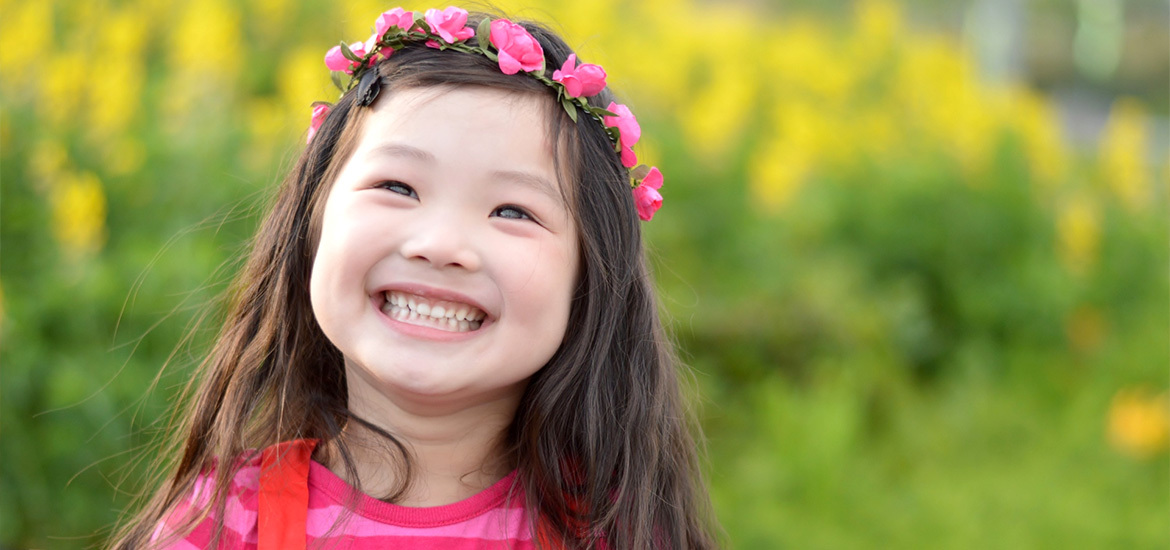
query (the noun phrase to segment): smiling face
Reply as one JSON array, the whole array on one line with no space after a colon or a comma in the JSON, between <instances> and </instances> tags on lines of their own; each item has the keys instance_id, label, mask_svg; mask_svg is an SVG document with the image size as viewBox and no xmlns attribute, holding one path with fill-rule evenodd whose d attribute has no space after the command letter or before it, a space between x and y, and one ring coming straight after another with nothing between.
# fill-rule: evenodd
<instances>
[{"instance_id":1,"label":"smiling face","mask_svg":"<svg viewBox=\"0 0 1170 550\"><path fill-rule=\"evenodd\" d=\"M577 234L558 182L542 98L482 88L430 89L385 91L366 118L353 153L341 169L325 201L310 287L312 309L324 333L345 357L350 391L372 390L389 397L403 397L424 403L469 404L519 397L528 378L550 359L564 338L578 266Z\"/></svg>"}]
</instances>

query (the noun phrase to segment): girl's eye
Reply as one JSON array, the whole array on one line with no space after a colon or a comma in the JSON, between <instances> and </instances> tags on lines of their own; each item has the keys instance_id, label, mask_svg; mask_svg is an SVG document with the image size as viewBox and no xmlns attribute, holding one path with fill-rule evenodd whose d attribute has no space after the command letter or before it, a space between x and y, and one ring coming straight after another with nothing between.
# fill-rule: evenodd
<instances>
[{"instance_id":1,"label":"girl's eye","mask_svg":"<svg viewBox=\"0 0 1170 550\"><path fill-rule=\"evenodd\" d=\"M418 196L414 189L404 183L396 181L385 181L377 183L376 187L386 189L392 192L411 198L417 199Z\"/></svg>"},{"instance_id":2,"label":"girl's eye","mask_svg":"<svg viewBox=\"0 0 1170 550\"><path fill-rule=\"evenodd\" d=\"M530 220L534 218L525 210L519 207L512 205L505 205L497 208L492 212L492 216L508 219L525 220Z\"/></svg>"}]
</instances>

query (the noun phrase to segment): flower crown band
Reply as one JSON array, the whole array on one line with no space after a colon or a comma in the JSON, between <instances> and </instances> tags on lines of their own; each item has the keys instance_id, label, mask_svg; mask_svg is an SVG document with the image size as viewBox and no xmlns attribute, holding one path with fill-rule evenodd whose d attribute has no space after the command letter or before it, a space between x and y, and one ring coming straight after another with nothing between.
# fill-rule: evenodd
<instances>
[{"instance_id":1,"label":"flower crown band","mask_svg":"<svg viewBox=\"0 0 1170 550\"><path fill-rule=\"evenodd\" d=\"M325 53L325 64L331 71L332 82L344 93L358 86L358 104L365 106L372 104L380 90L380 80L372 68L379 60L388 58L409 43L422 43L431 48L480 54L497 63L502 73L510 75L523 72L556 91L558 101L572 120L577 123L579 110L603 125L623 165L630 170L631 186L638 216L648 222L663 203L659 192L664 178L658 168L639 165L632 147L640 138L641 129L635 117L625 105L612 102L604 109L589 104L587 99L600 93L606 86L606 72L598 65L586 63L578 65L576 55L570 54L560 69L555 70L550 78L545 76L546 64L542 46L524 27L509 20L486 17L474 28L467 26L468 12L460 8L428 9L425 13L405 11L399 7L382 13L376 20L374 33L365 42L341 43ZM330 111L330 103L315 102L307 142L310 142ZM349 76L344 85L342 73Z\"/></svg>"}]
</instances>

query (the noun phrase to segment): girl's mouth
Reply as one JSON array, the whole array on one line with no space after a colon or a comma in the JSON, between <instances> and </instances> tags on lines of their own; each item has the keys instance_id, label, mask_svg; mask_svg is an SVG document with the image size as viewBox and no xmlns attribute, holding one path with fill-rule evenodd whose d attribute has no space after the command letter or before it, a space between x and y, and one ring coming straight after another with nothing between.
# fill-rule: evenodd
<instances>
[{"instance_id":1,"label":"girl's mouth","mask_svg":"<svg viewBox=\"0 0 1170 550\"><path fill-rule=\"evenodd\" d=\"M453 332L467 332L479 329L487 313L478 308L464 303L429 299L416 295L398 291L386 291L381 309L388 317L405 323Z\"/></svg>"}]
</instances>

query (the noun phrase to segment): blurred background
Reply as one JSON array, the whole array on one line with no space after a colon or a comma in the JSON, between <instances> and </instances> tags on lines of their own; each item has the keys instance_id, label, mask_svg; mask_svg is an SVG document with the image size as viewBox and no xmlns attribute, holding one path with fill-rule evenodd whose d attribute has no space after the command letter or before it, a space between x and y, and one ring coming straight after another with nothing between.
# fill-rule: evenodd
<instances>
[{"instance_id":1,"label":"blurred background","mask_svg":"<svg viewBox=\"0 0 1170 550\"><path fill-rule=\"evenodd\" d=\"M602 63L645 127L640 157L664 168L666 208L646 227L664 307L694 381L707 441L711 491L730 546L738 548L1164 548L1170 543L1170 251L1167 213L1170 2L1162 0L764 0L724 2L681 0L499 2L520 16L556 22L587 61ZM1 0L0 5L0 251L0 408L0 547L67 548L100 545L131 493L142 489L140 458L215 330L218 302L259 219L260 207L302 148L312 100L336 100L321 58L331 45L366 38L385 3L272 0L95 0L82 2ZM169 364L154 391L146 391L164 364Z\"/></svg>"}]
</instances>

